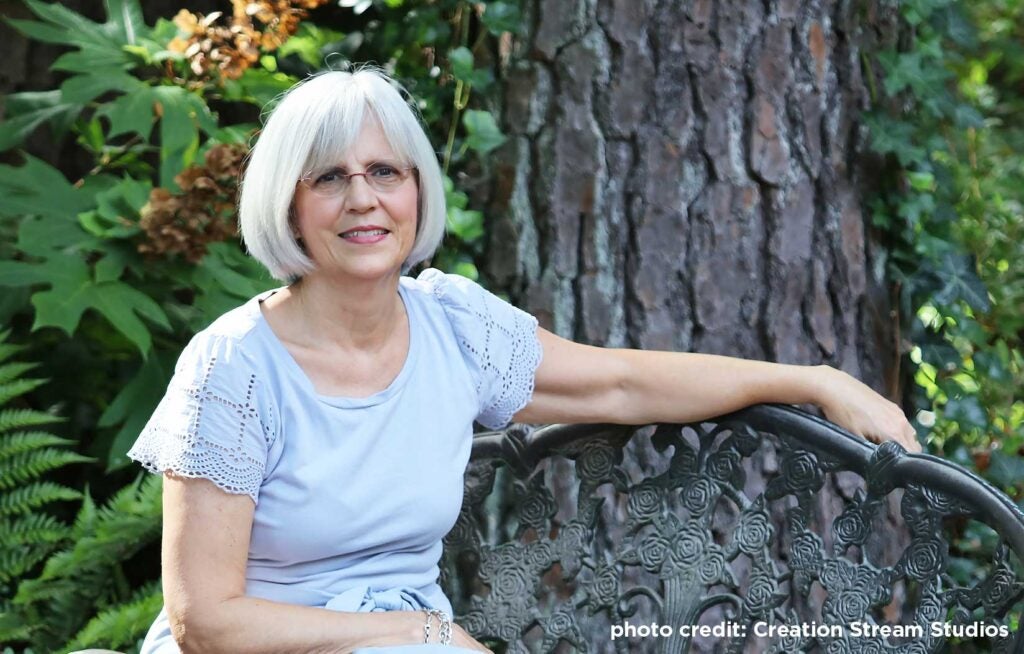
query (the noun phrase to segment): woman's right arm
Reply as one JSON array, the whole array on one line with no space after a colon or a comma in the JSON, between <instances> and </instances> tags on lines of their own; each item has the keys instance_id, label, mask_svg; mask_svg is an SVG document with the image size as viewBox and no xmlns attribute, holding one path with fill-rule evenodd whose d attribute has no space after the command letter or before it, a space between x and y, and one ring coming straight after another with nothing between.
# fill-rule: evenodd
<instances>
[{"instance_id":1,"label":"woman's right arm","mask_svg":"<svg viewBox=\"0 0 1024 654\"><path fill-rule=\"evenodd\" d=\"M255 504L248 495L227 493L207 479L182 477L168 471L164 474L162 562L164 599L174 639L184 654L214 652L285 654L334 653L349 652L360 647L409 645L423 642L423 613L410 611L346 613L320 608L294 605L245 596L245 572Z\"/></svg>"}]
</instances>

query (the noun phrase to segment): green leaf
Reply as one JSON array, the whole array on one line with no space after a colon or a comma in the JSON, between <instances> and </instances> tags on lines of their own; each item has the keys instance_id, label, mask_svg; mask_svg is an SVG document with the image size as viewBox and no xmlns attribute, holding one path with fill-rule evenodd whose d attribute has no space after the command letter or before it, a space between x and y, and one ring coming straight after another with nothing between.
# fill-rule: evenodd
<instances>
[{"instance_id":1,"label":"green leaf","mask_svg":"<svg viewBox=\"0 0 1024 654\"><path fill-rule=\"evenodd\" d=\"M40 18L51 25L65 30L65 42L77 45L88 43L90 44L109 47L111 35L105 30L102 25L94 22L77 13L66 8L57 3L49 3L38 0L25 0L26 5Z\"/></svg>"},{"instance_id":2,"label":"green leaf","mask_svg":"<svg viewBox=\"0 0 1024 654\"><path fill-rule=\"evenodd\" d=\"M935 273L944 287L934 296L934 302L938 304L950 304L959 299L978 311L989 311L991 307L987 289L976 273L976 268L972 258L947 252Z\"/></svg>"},{"instance_id":3,"label":"green leaf","mask_svg":"<svg viewBox=\"0 0 1024 654\"><path fill-rule=\"evenodd\" d=\"M161 167L160 172L161 186L168 188L177 188L174 178L183 168L190 164L199 144L198 132L201 127L207 134L215 132L217 128L216 121L203 100L183 88L175 86L160 86L152 89L163 114L160 122L161 156Z\"/></svg>"},{"instance_id":4,"label":"green leaf","mask_svg":"<svg viewBox=\"0 0 1024 654\"><path fill-rule=\"evenodd\" d=\"M30 38L46 43L51 43L63 45L67 45L68 37L68 33L66 29L40 22L27 20L5 18L4 20L11 25L17 30Z\"/></svg>"},{"instance_id":5,"label":"green leaf","mask_svg":"<svg viewBox=\"0 0 1024 654\"><path fill-rule=\"evenodd\" d=\"M464 242L468 243L473 242L484 235L483 214L478 211L468 211L455 207L449 207L447 218L447 225L450 232L454 234Z\"/></svg>"},{"instance_id":6,"label":"green leaf","mask_svg":"<svg viewBox=\"0 0 1024 654\"><path fill-rule=\"evenodd\" d=\"M0 286L12 287L29 286L43 283L48 279L39 265L22 262L12 261L0 261Z\"/></svg>"},{"instance_id":7,"label":"green leaf","mask_svg":"<svg viewBox=\"0 0 1024 654\"><path fill-rule=\"evenodd\" d=\"M115 74L122 73L135 63L130 55L124 50L120 48L113 48L108 45L98 46L90 44L82 44L79 51L69 52L61 56L51 65L52 69L90 75Z\"/></svg>"},{"instance_id":8,"label":"green leaf","mask_svg":"<svg viewBox=\"0 0 1024 654\"><path fill-rule=\"evenodd\" d=\"M463 124L469 135L466 140L466 145L480 154L484 155L504 143L506 138L497 126L493 115L488 112L480 110L467 110L463 116Z\"/></svg>"},{"instance_id":9,"label":"green leaf","mask_svg":"<svg viewBox=\"0 0 1024 654\"><path fill-rule=\"evenodd\" d=\"M455 78L460 80L467 81L471 80L474 68L474 58L471 51L466 46L461 46L449 52L449 60L451 64L452 73Z\"/></svg>"},{"instance_id":10,"label":"green leaf","mask_svg":"<svg viewBox=\"0 0 1024 654\"><path fill-rule=\"evenodd\" d=\"M994 450L991 454L989 466L984 475L997 485L1006 488L1018 487L1024 479L1024 458L1006 453L1000 450Z\"/></svg>"},{"instance_id":11,"label":"green leaf","mask_svg":"<svg viewBox=\"0 0 1024 654\"><path fill-rule=\"evenodd\" d=\"M107 473L125 467L131 463L125 456L157 406L167 387L178 353L165 351L154 351L152 355L145 359L134 376L125 384L100 416L97 425L101 427L109 427L120 426L111 443L107 459Z\"/></svg>"},{"instance_id":12,"label":"green leaf","mask_svg":"<svg viewBox=\"0 0 1024 654\"><path fill-rule=\"evenodd\" d=\"M0 215L17 216L28 214L66 218L76 215L92 206L92 197L68 183L61 172L39 159L25 153L25 163L21 166L0 165Z\"/></svg>"},{"instance_id":13,"label":"green leaf","mask_svg":"<svg viewBox=\"0 0 1024 654\"><path fill-rule=\"evenodd\" d=\"M250 67L244 71L240 78L236 80L226 80L224 85L225 99L248 102L262 106L272 101L296 83L297 79L284 73L267 71L260 68Z\"/></svg>"},{"instance_id":14,"label":"green leaf","mask_svg":"<svg viewBox=\"0 0 1024 654\"><path fill-rule=\"evenodd\" d=\"M65 254L69 251L91 245L89 235L83 232L72 216L27 216L21 221L16 244L19 250L37 257L47 258Z\"/></svg>"},{"instance_id":15,"label":"green leaf","mask_svg":"<svg viewBox=\"0 0 1024 654\"><path fill-rule=\"evenodd\" d=\"M148 141L154 120L154 104L158 99L151 87L144 86L131 93L120 96L111 102L105 104L97 111L97 115L107 117L110 123L110 129L107 135L109 139L120 135L135 132Z\"/></svg>"},{"instance_id":16,"label":"green leaf","mask_svg":"<svg viewBox=\"0 0 1024 654\"><path fill-rule=\"evenodd\" d=\"M481 20L491 34L499 37L503 32L520 33L522 26L522 18L518 6L508 2L491 2L487 4Z\"/></svg>"},{"instance_id":17,"label":"green leaf","mask_svg":"<svg viewBox=\"0 0 1024 654\"><path fill-rule=\"evenodd\" d=\"M966 395L961 397L951 398L943 408L943 418L957 422L961 431L968 431L973 428L984 428L988 422L986 410L981 404L977 396L973 395Z\"/></svg>"},{"instance_id":18,"label":"green leaf","mask_svg":"<svg viewBox=\"0 0 1024 654\"><path fill-rule=\"evenodd\" d=\"M149 30L145 24L142 9L138 0L105 0L104 3L109 22L116 26L118 39L123 44L136 44L142 38L148 35Z\"/></svg>"},{"instance_id":19,"label":"green leaf","mask_svg":"<svg viewBox=\"0 0 1024 654\"><path fill-rule=\"evenodd\" d=\"M79 104L61 101L61 93L58 89L53 91L20 93L7 96L6 103L7 118L0 125L0 150L6 150L21 144L40 125L49 121L53 127L54 138L60 138L83 108Z\"/></svg>"},{"instance_id":20,"label":"green leaf","mask_svg":"<svg viewBox=\"0 0 1024 654\"><path fill-rule=\"evenodd\" d=\"M67 79L61 86L61 92L62 100L66 103L73 103L84 104L107 92L114 91L129 93L139 90L142 85L137 79L125 73L113 73L106 71L99 74L76 75Z\"/></svg>"},{"instance_id":21,"label":"green leaf","mask_svg":"<svg viewBox=\"0 0 1024 654\"><path fill-rule=\"evenodd\" d=\"M277 56L282 58L294 54L311 67L320 68L323 64L324 54L324 48L331 44L341 42L346 35L342 32L333 30L318 26L311 22L305 21L299 24L298 32L284 43L277 51Z\"/></svg>"}]
</instances>

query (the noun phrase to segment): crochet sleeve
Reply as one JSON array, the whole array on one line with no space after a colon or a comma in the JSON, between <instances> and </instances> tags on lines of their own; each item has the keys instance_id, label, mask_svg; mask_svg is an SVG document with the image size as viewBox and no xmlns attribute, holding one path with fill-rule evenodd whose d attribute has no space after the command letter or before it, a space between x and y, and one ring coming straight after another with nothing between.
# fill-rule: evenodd
<instances>
[{"instance_id":1,"label":"crochet sleeve","mask_svg":"<svg viewBox=\"0 0 1024 654\"><path fill-rule=\"evenodd\" d=\"M479 401L477 421L488 428L499 429L508 424L514 414L528 403L533 393L535 372L542 358L542 349L536 333L538 321L533 316L502 300L471 280L454 274L446 274L434 269L427 269L418 277L418 281L427 283L442 306L451 324L466 363L476 379L477 396Z\"/></svg>"},{"instance_id":2,"label":"crochet sleeve","mask_svg":"<svg viewBox=\"0 0 1024 654\"><path fill-rule=\"evenodd\" d=\"M152 473L160 474L168 470L185 477L209 479L224 491L235 494L248 494L257 504L260 486L265 475L268 453L274 435L273 412L252 362L232 338L199 332L180 355L165 394L127 455Z\"/></svg>"}]
</instances>

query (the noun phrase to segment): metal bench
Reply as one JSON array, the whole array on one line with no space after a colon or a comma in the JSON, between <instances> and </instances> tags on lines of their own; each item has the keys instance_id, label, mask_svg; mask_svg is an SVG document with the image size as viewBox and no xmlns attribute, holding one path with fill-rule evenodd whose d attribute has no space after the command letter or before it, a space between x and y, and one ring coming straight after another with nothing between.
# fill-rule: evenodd
<instances>
[{"instance_id":1,"label":"metal bench","mask_svg":"<svg viewBox=\"0 0 1024 654\"><path fill-rule=\"evenodd\" d=\"M532 430L523 426L476 435L460 519L445 541L441 578L460 622L474 637L506 652L725 652L922 653L943 651L1024 653L1021 568L1024 552L1024 516L1009 498L963 468L931 455L910 455L894 442L877 447L825 421L787 405L759 405L700 424L633 427L602 425L555 425ZM992 542L992 554L975 570L956 569L950 554L951 535L966 528ZM826 483L850 491L836 520L823 525L816 505L838 496L820 492ZM555 496L570 497L572 506L558 506ZM745 474L744 459L757 468L757 475ZM777 534L772 516L785 526Z\"/></svg>"}]
</instances>

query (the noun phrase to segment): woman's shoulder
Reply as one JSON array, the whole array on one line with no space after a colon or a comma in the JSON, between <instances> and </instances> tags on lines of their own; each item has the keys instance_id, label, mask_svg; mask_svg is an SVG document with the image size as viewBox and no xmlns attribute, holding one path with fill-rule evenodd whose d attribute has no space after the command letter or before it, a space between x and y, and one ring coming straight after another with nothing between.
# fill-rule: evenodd
<instances>
[{"instance_id":1,"label":"woman's shoulder","mask_svg":"<svg viewBox=\"0 0 1024 654\"><path fill-rule=\"evenodd\" d=\"M464 276L453 273L446 273L434 268L424 269L416 278L402 277L402 283L406 289L425 298L444 309L449 314L461 315L467 313L482 313L490 302L505 302L491 293L478 283Z\"/></svg>"},{"instance_id":2,"label":"woman's shoulder","mask_svg":"<svg viewBox=\"0 0 1024 654\"><path fill-rule=\"evenodd\" d=\"M261 317L258 305L259 300L271 294L274 289L261 293L240 305L225 312L216 318L207 326L194 334L180 355L178 369L186 361L201 362L208 365L217 361L237 367L253 368L258 361L256 341L258 337L258 322Z\"/></svg>"}]
</instances>

